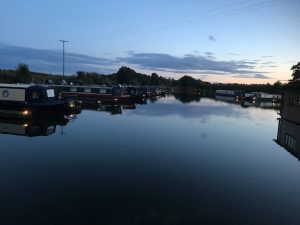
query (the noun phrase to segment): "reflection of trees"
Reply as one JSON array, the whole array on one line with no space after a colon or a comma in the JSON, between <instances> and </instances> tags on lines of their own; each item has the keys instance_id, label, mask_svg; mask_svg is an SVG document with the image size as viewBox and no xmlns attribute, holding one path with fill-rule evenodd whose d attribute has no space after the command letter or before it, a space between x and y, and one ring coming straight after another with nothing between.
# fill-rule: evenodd
<instances>
[{"instance_id":1,"label":"reflection of trees","mask_svg":"<svg viewBox=\"0 0 300 225\"><path fill-rule=\"evenodd\" d=\"M179 93L174 93L174 96L175 98L183 103L189 103L194 101L196 102L200 102L201 98L201 96L197 94L190 93L184 92L177 92Z\"/></svg>"}]
</instances>

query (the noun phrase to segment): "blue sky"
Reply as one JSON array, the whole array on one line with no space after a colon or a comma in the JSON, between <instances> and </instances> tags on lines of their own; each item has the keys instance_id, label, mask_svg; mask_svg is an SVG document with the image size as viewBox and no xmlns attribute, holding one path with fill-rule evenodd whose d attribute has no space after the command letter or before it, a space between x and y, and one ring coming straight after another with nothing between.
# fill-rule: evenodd
<instances>
[{"instance_id":1,"label":"blue sky","mask_svg":"<svg viewBox=\"0 0 300 225\"><path fill-rule=\"evenodd\" d=\"M104 73L113 73L122 65L129 66L137 71L149 74L155 72L163 76L177 78L186 74L205 80L215 82L264 83L290 79L290 67L300 60L300 47L299 43L300 29L298 22L300 21L300 0L217 0L211 1L189 0L182 1L160 0L127 0L122 1L118 0L103 1L99 0L68 0L62 1L29 0L25 1L9 0L0 0L0 68L15 68L19 62L27 63L32 70L54 73L61 73L61 44L58 40L63 39L70 40L66 45L66 69L68 74L72 74L77 70L83 70Z\"/></svg>"}]
</instances>

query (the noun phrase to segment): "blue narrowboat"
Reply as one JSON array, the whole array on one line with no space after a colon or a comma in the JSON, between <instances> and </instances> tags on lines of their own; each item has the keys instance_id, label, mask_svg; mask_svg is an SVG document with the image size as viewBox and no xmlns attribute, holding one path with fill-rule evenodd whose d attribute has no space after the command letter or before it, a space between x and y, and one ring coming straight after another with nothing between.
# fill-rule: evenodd
<instances>
[{"instance_id":1,"label":"blue narrowboat","mask_svg":"<svg viewBox=\"0 0 300 225\"><path fill-rule=\"evenodd\" d=\"M64 110L68 107L68 103L65 101L59 100L55 93L54 89L47 86L41 85L19 84L0 84L0 115L18 115L22 117L31 117L32 115L36 115L43 112L58 112Z\"/></svg>"}]
</instances>

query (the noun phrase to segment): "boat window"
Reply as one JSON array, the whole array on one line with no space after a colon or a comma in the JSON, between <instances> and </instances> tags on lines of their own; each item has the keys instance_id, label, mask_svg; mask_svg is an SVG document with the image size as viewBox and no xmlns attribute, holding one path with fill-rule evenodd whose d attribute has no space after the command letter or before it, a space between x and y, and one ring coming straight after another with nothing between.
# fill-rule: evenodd
<instances>
[{"instance_id":1,"label":"boat window","mask_svg":"<svg viewBox=\"0 0 300 225\"><path fill-rule=\"evenodd\" d=\"M91 91L91 93L99 93L99 89L97 88L92 88Z\"/></svg>"},{"instance_id":2,"label":"boat window","mask_svg":"<svg viewBox=\"0 0 300 225\"><path fill-rule=\"evenodd\" d=\"M84 92L89 93L91 93L91 88L86 88L85 87Z\"/></svg>"},{"instance_id":3,"label":"boat window","mask_svg":"<svg viewBox=\"0 0 300 225\"><path fill-rule=\"evenodd\" d=\"M295 96L293 95L289 97L289 105L292 106L298 106L299 108L300 104L300 96Z\"/></svg>"},{"instance_id":4,"label":"boat window","mask_svg":"<svg viewBox=\"0 0 300 225\"><path fill-rule=\"evenodd\" d=\"M47 92L47 96L48 98L55 97L55 94L54 89L48 89Z\"/></svg>"},{"instance_id":5,"label":"boat window","mask_svg":"<svg viewBox=\"0 0 300 225\"><path fill-rule=\"evenodd\" d=\"M32 94L32 96L31 96L33 100L40 99L42 98L42 93L37 91L33 91Z\"/></svg>"},{"instance_id":6,"label":"boat window","mask_svg":"<svg viewBox=\"0 0 300 225\"><path fill-rule=\"evenodd\" d=\"M79 92L84 92L84 88L80 87L78 87L77 90Z\"/></svg>"},{"instance_id":7,"label":"boat window","mask_svg":"<svg viewBox=\"0 0 300 225\"><path fill-rule=\"evenodd\" d=\"M106 94L107 92L107 90L103 88L102 87L99 91L100 94Z\"/></svg>"},{"instance_id":8,"label":"boat window","mask_svg":"<svg viewBox=\"0 0 300 225\"><path fill-rule=\"evenodd\" d=\"M114 95L121 95L122 89L118 88L115 88L114 91Z\"/></svg>"},{"instance_id":9,"label":"boat window","mask_svg":"<svg viewBox=\"0 0 300 225\"><path fill-rule=\"evenodd\" d=\"M296 138L292 136L291 136L288 134L286 134L285 137L285 145L289 148L293 150L297 149L296 148Z\"/></svg>"},{"instance_id":10,"label":"boat window","mask_svg":"<svg viewBox=\"0 0 300 225\"><path fill-rule=\"evenodd\" d=\"M75 87L71 87L70 90L72 92L77 92L77 88Z\"/></svg>"}]
</instances>

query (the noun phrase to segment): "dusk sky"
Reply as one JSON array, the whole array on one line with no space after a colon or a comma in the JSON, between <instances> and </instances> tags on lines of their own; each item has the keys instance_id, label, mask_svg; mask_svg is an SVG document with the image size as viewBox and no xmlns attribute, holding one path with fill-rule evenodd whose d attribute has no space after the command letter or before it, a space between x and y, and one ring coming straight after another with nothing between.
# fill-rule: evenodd
<instances>
[{"instance_id":1,"label":"dusk sky","mask_svg":"<svg viewBox=\"0 0 300 225\"><path fill-rule=\"evenodd\" d=\"M181 1L167 0L112 0L108 1L96 0L53 0L49 1L41 0L0 0L0 69L13 69L20 63L26 63L32 71L48 72L55 74L62 74L62 45L58 40L63 39L70 41L66 44L66 70L68 74L73 74L78 70L82 70L107 74L116 72L120 66L128 66L139 72L149 74L155 72L162 76L171 77L176 79L184 75L189 75L209 82L272 83L278 80L286 80L291 79L290 67L300 61L300 25L300 0L214 0L210 1L190 0Z\"/></svg>"}]
</instances>

